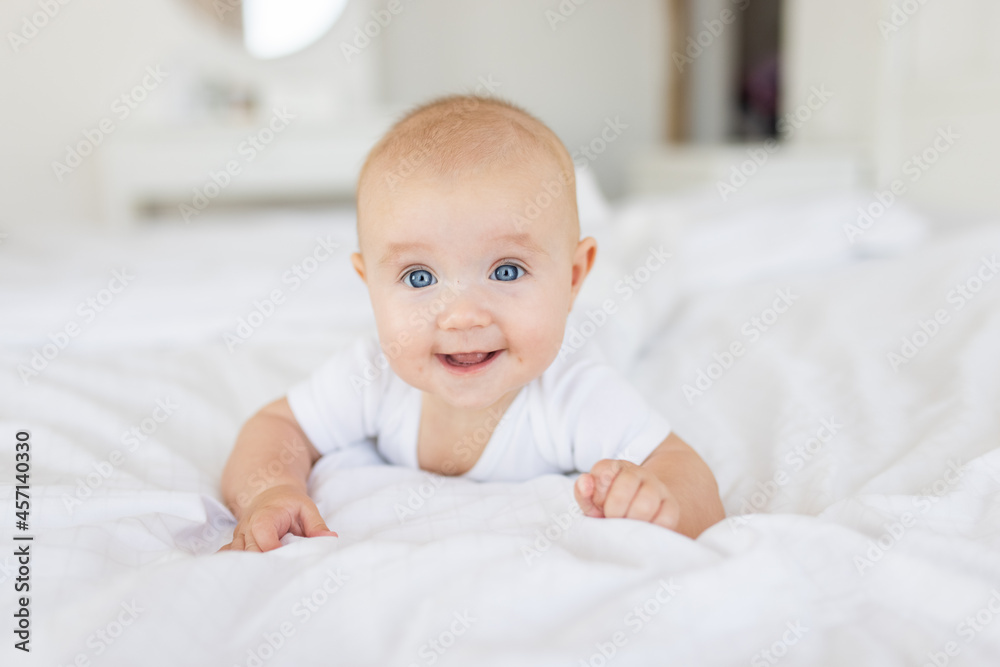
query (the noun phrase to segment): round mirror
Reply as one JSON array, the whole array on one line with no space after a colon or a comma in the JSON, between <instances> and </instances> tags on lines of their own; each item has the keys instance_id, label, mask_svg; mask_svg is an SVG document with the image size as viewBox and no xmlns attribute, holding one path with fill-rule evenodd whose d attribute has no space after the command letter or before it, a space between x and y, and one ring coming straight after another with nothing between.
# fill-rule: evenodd
<instances>
[{"instance_id":1,"label":"round mirror","mask_svg":"<svg viewBox=\"0 0 1000 667\"><path fill-rule=\"evenodd\" d=\"M272 59L293 54L309 46L326 34L344 11L348 0L189 0L210 17L221 28L239 37L249 53L258 59Z\"/></svg>"}]
</instances>

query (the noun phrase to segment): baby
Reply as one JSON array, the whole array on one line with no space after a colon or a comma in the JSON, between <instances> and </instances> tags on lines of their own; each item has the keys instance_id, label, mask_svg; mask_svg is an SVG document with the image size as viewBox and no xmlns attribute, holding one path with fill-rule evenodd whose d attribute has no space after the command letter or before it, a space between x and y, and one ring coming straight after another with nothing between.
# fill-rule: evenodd
<instances>
[{"instance_id":1,"label":"baby","mask_svg":"<svg viewBox=\"0 0 1000 667\"><path fill-rule=\"evenodd\" d=\"M584 352L559 356L569 312L597 254L594 238L580 239L573 162L559 138L539 120L511 104L492 98L452 95L410 111L371 151L360 173L357 194L358 252L351 255L354 268L368 287L378 334L336 355L282 398L264 407L243 426L223 473L222 494L238 520L232 542L222 549L266 551L279 547L282 535L333 536L307 492L307 475L321 455L373 437L380 454L391 463L476 480L523 480L544 474L581 472L574 485L575 498L585 516L644 520L693 538L725 517L716 482L707 465L616 372ZM269 470L266 485L254 472Z\"/></svg>"}]
</instances>

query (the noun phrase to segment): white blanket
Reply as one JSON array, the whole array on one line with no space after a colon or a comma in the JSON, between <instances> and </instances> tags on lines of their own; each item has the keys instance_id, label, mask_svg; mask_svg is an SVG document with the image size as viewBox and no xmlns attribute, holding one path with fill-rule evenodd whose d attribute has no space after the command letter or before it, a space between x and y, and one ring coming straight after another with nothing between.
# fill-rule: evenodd
<instances>
[{"instance_id":1,"label":"white blanket","mask_svg":"<svg viewBox=\"0 0 1000 667\"><path fill-rule=\"evenodd\" d=\"M602 244L597 266L572 320L584 344L596 341L714 468L730 518L693 541L640 521L580 518L573 510L572 477L548 476L518 484L482 484L384 465L364 442L316 465L310 488L336 538L286 539L286 546L267 554L213 553L230 538L234 521L219 501L219 476L240 423L337 348L372 326L366 295L346 260L354 244L349 212L149 230L121 237L59 232L11 233L0 248L0 458L3 554L12 554L15 432L31 431L31 655L15 651L8 631L2 664L87 665L855 665L994 664L1000 659L1000 410L1000 280L984 280L1000 250L1000 224L925 238L919 221L898 209L851 244L843 229L861 200L846 197L733 210L694 200L636 200L590 230ZM0 612L11 626L17 563L0 556ZM645 263L651 245L674 253L668 266L652 270ZM241 320L253 331L245 342L233 344ZM627 275L641 288L628 292L615 285ZM328 261L317 259L332 242L341 244Z\"/></svg>"}]
</instances>

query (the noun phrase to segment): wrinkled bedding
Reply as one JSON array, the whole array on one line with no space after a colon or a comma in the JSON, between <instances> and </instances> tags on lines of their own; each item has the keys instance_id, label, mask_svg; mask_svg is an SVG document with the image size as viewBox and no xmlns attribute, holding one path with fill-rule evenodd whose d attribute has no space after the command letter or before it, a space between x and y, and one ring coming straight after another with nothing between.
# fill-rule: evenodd
<instances>
[{"instance_id":1,"label":"wrinkled bedding","mask_svg":"<svg viewBox=\"0 0 1000 667\"><path fill-rule=\"evenodd\" d=\"M695 541L638 521L582 518L574 507L571 476L549 475L521 483L478 483L385 465L370 443L361 443L318 462L309 487L337 538L285 538L286 546L268 554L213 553L230 539L235 521L220 501L219 476L241 422L340 347L373 328L367 297L347 259L355 244L351 211L233 217L187 227L157 225L120 235L60 231L11 233L0 248L0 471L4 545L13 544L15 432L31 433L31 655L4 646L4 664L185 665L846 665L992 664L1000 660L1000 280L994 280L1000 223L937 231L900 206L858 238L846 232L864 198L849 195L730 208L695 198L629 200L583 230L599 238L598 262L573 313L567 345L598 345L711 465L729 516ZM0 613L11 619L16 559L0 556ZM667 263L647 262L653 249L672 254Z\"/></svg>"}]
</instances>

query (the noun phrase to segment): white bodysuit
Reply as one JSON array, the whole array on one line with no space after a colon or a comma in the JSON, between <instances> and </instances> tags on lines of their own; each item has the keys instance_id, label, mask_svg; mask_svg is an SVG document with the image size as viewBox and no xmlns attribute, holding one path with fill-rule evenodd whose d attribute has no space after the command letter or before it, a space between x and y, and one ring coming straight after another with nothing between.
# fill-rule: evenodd
<instances>
[{"instance_id":1,"label":"white bodysuit","mask_svg":"<svg viewBox=\"0 0 1000 667\"><path fill-rule=\"evenodd\" d=\"M588 472L599 459L623 459L639 464L670 434L670 425L614 369L598 360L591 344L569 356L557 358L541 376L521 388L490 436L485 428L471 434L467 442L455 444L456 457L471 456L486 443L478 462L461 477L479 481L521 481L549 473ZM375 337L360 340L333 356L307 378L290 388L287 400L303 431L322 455L365 440L374 440L378 453L391 464L418 469L417 444L423 393L402 381L387 364Z\"/></svg>"}]
</instances>

